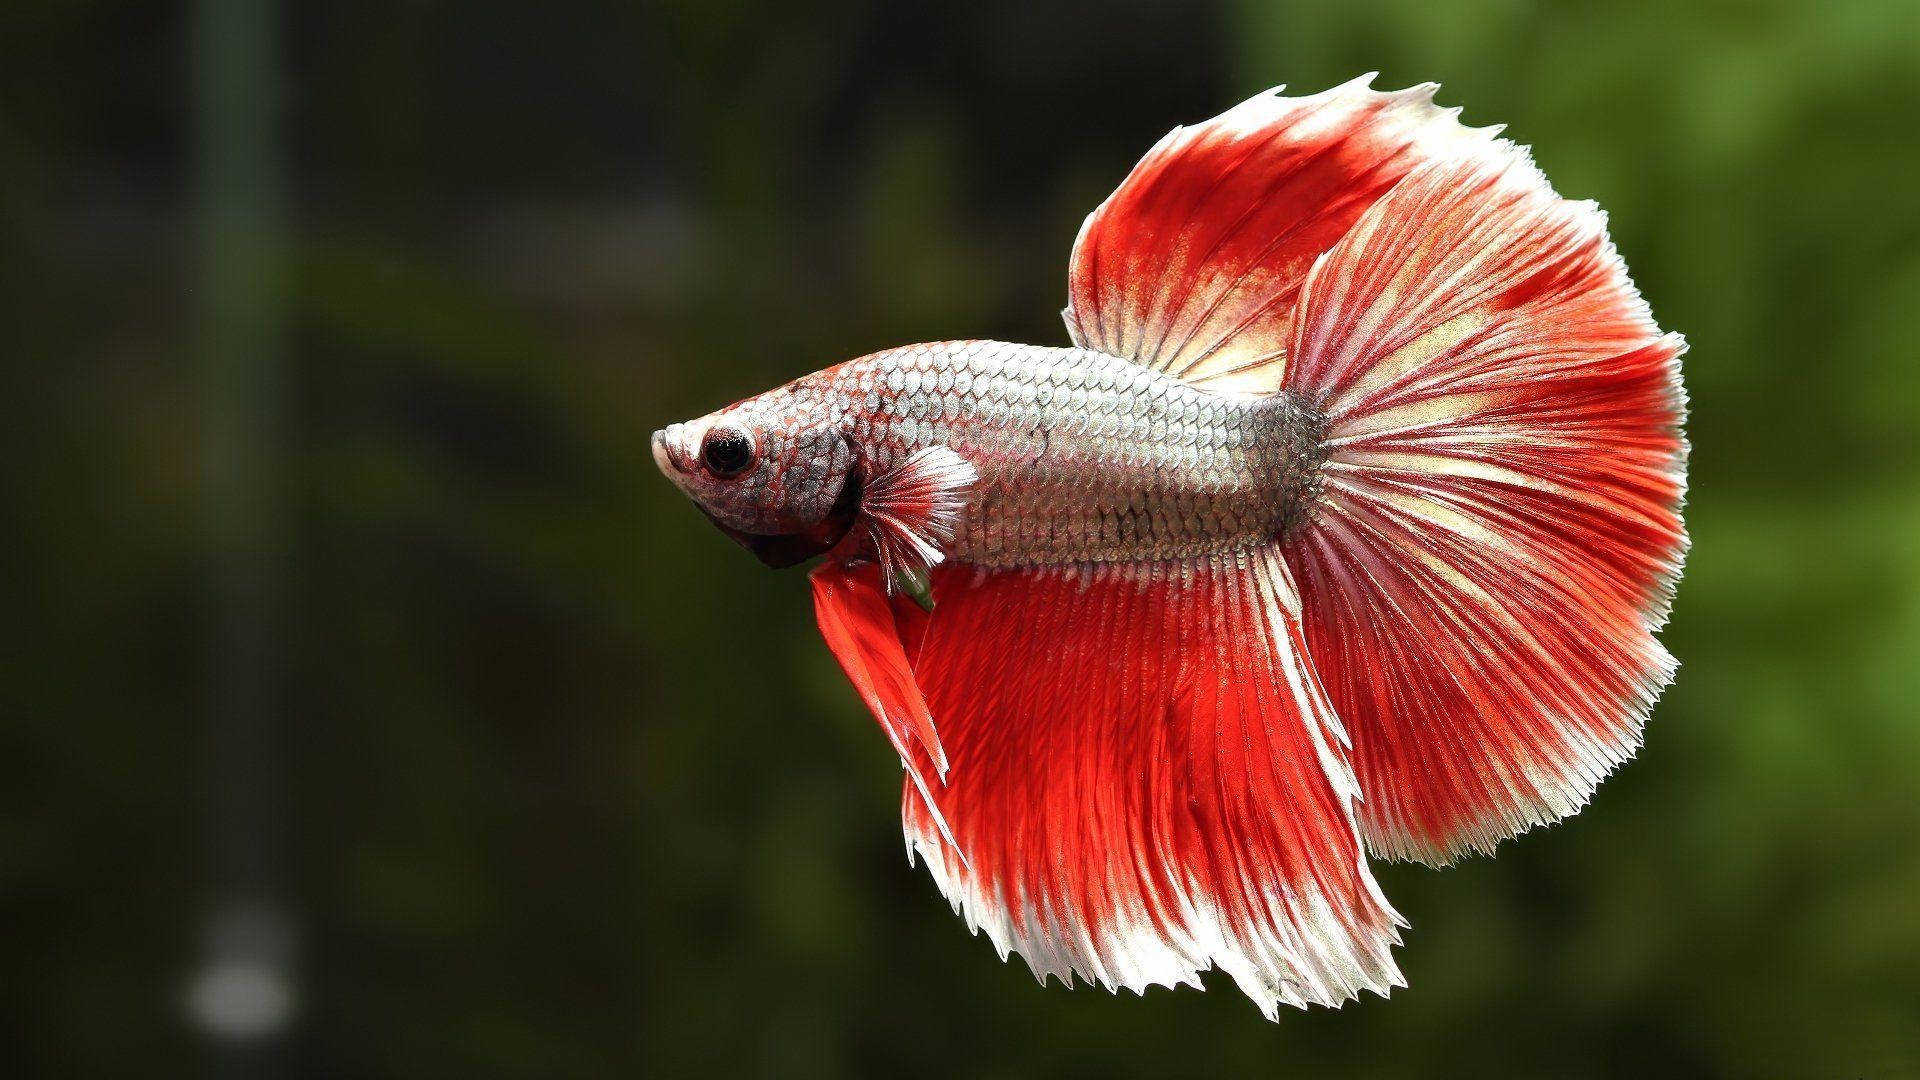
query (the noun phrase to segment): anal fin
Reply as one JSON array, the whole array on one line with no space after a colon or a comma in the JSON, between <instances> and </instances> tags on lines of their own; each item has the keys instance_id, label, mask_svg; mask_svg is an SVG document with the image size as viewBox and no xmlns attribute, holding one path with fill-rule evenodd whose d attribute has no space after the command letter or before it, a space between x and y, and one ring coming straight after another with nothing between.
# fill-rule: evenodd
<instances>
[{"instance_id":1,"label":"anal fin","mask_svg":"<svg viewBox=\"0 0 1920 1080\"><path fill-rule=\"evenodd\" d=\"M903 811L908 838L958 911L1004 954L1018 951L1039 976L1079 977L1114 987L1191 984L1210 966L1226 970L1270 1018L1279 1004L1331 1004L1401 983L1390 953L1399 923L1365 864L1354 816L1355 785L1342 731L1306 658L1292 577L1275 552L1262 550L1180 562L1024 571L945 567L934 571L935 605L911 665L952 759L940 812L917 781L906 788Z\"/></svg>"}]
</instances>

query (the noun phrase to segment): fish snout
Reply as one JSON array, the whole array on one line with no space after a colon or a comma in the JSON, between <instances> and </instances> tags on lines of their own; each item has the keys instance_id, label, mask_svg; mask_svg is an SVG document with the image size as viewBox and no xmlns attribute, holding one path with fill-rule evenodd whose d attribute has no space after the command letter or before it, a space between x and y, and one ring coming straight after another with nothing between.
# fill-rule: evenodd
<instances>
[{"instance_id":1,"label":"fish snout","mask_svg":"<svg viewBox=\"0 0 1920 1080\"><path fill-rule=\"evenodd\" d=\"M687 472L689 457L684 442L684 424L673 424L664 429L655 431L651 438L652 453L657 466L667 477L676 479Z\"/></svg>"}]
</instances>

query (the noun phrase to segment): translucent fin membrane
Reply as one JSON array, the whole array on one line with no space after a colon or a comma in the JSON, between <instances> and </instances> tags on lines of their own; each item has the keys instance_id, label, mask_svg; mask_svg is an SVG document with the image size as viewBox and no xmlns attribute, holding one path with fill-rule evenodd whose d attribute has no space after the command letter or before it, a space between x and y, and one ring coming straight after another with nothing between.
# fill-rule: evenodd
<instances>
[{"instance_id":1,"label":"translucent fin membrane","mask_svg":"<svg viewBox=\"0 0 1920 1080\"><path fill-rule=\"evenodd\" d=\"M920 450L867 483L858 514L889 586L898 574L917 574L943 560L943 545L952 540L965 505L966 493L979 477L974 467L947 446L931 446Z\"/></svg>"}]
</instances>

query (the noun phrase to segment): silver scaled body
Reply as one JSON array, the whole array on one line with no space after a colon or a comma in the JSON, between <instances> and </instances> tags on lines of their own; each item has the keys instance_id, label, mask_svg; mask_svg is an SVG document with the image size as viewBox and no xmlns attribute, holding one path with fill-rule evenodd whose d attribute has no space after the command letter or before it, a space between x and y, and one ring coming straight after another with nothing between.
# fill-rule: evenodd
<instances>
[{"instance_id":1,"label":"silver scaled body","mask_svg":"<svg viewBox=\"0 0 1920 1080\"><path fill-rule=\"evenodd\" d=\"M794 407L828 409L833 427L848 433L868 475L878 475L926 446L946 445L973 464L978 472L958 534L947 549L948 558L991 568L1174 559L1253 547L1286 534L1303 522L1314 498L1324 426L1316 411L1293 395L1216 394L1102 352L991 341L959 341L912 345L859 358L790 384Z\"/></svg>"}]
</instances>

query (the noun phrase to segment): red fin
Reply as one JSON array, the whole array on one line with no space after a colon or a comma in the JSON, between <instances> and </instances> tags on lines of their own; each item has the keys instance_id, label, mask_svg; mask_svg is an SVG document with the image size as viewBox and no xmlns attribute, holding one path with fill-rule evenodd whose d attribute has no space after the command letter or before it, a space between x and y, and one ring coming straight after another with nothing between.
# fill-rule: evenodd
<instances>
[{"instance_id":1,"label":"red fin","mask_svg":"<svg viewBox=\"0 0 1920 1080\"><path fill-rule=\"evenodd\" d=\"M1412 169L1458 147L1485 143L1492 133L1459 126L1454 113L1432 105L1432 83L1393 93L1372 91L1369 76L1312 96L1293 99L1264 93L1203 124L1174 130L1151 150L1113 194L1086 219L1072 253L1066 321L1075 342L1211 388L1267 392L1278 387L1299 289L1315 259L1335 243L1370 206Z\"/></svg>"},{"instance_id":2,"label":"red fin","mask_svg":"<svg viewBox=\"0 0 1920 1080\"><path fill-rule=\"evenodd\" d=\"M927 446L869 481L862 495L860 512L870 544L880 562L889 590L896 573L912 573L943 561L943 546L955 536L969 491L979 476L973 465L947 446Z\"/></svg>"},{"instance_id":3,"label":"red fin","mask_svg":"<svg viewBox=\"0 0 1920 1080\"><path fill-rule=\"evenodd\" d=\"M958 566L934 572L935 600L915 670L954 759L943 801L965 864L941 840L940 826L914 786L904 792L907 836L955 907L1002 952L1019 951L1037 974L1141 990L1150 985L1199 984L1199 972L1217 964L1272 1018L1278 1002L1331 1004L1401 983L1390 953L1398 922L1367 869L1352 813L1355 790L1339 727L1304 656L1291 577L1276 554L1252 552L1197 561L1081 570L980 571Z\"/></svg>"},{"instance_id":4,"label":"red fin","mask_svg":"<svg viewBox=\"0 0 1920 1080\"><path fill-rule=\"evenodd\" d=\"M944 778L949 764L926 703L912 672L901 629L896 627L896 607L882 582L882 571L871 562L848 566L828 560L810 574L820 632L856 690L885 731L943 835L947 829L936 806L922 760Z\"/></svg>"},{"instance_id":5,"label":"red fin","mask_svg":"<svg viewBox=\"0 0 1920 1080\"><path fill-rule=\"evenodd\" d=\"M1287 550L1305 597L1307 642L1335 706L1353 733L1365 835L1374 853L1439 863L1579 810L1603 776L1635 752L1645 716L1676 665L1651 634L1663 621L1686 537L1678 514L1685 474L1678 337L1661 337L1606 237L1603 217L1589 204L1560 201L1522 152L1502 143L1495 151L1424 167L1379 201L1315 269L1305 289L1287 386L1322 407L1330 422L1322 504L1305 535Z\"/></svg>"}]
</instances>

